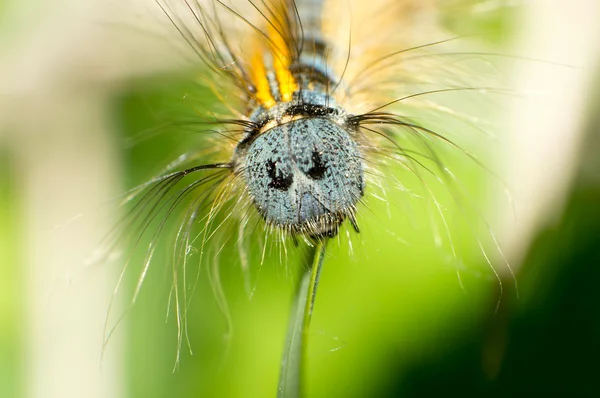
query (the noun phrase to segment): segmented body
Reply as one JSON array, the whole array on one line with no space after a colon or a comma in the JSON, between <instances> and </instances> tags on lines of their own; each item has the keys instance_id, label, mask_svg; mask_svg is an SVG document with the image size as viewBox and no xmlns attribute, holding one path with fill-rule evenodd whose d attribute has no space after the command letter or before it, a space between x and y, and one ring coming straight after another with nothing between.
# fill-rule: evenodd
<instances>
[{"instance_id":1,"label":"segmented body","mask_svg":"<svg viewBox=\"0 0 600 398\"><path fill-rule=\"evenodd\" d=\"M232 198L240 198L232 207L246 208L249 203L270 230L276 229L284 235L301 235L307 237L335 236L344 220L350 220L353 228L358 231L356 212L368 185L379 172L375 158L404 163L411 173L421 166L396 143L399 130L405 129L428 149L428 131L394 113L380 111L399 102L404 93L414 94L414 84L409 81L389 88L389 78L397 79L409 76L417 81L424 71L413 62L403 63L397 62L403 53L420 47L402 49L422 10L428 7L429 1L402 0L393 6L386 0L374 0L367 7L359 1L352 1L342 10L343 3L335 0L289 0L227 3L220 0L184 2L166 2L167 8L161 6L185 40L210 69L209 80L222 101L235 116L217 122L244 127L232 150L229 162L214 166L229 169L235 178L226 182L227 188L217 195L215 211ZM381 42L365 32L363 23L376 16ZM354 27L348 12L352 7L365 12ZM241 212L243 225L252 212ZM333 10L341 19L326 18ZM216 143L223 149L230 148L226 144ZM377 131L366 126L378 124ZM178 5L184 9L174 10L171 6Z\"/></svg>"},{"instance_id":2,"label":"segmented body","mask_svg":"<svg viewBox=\"0 0 600 398\"><path fill-rule=\"evenodd\" d=\"M322 0L283 3L284 22L279 27L277 20L270 21L264 35L256 45L248 71L242 74L250 76L248 95L251 104L248 116L252 124L236 148L232 162L236 173L243 177L254 205L267 223L293 233L301 233L312 236L335 235L341 223L349 216L357 229L354 213L365 187L361 155L356 142L357 129L349 120L349 116L332 95L332 90L341 83L327 67L326 55L328 47L320 31Z\"/></svg>"}]
</instances>

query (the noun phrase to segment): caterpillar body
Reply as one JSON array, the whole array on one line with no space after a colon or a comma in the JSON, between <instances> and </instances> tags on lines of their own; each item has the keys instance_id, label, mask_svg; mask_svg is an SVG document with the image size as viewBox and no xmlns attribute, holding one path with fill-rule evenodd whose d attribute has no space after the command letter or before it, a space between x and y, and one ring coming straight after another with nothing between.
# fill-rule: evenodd
<instances>
[{"instance_id":1,"label":"caterpillar body","mask_svg":"<svg viewBox=\"0 0 600 398\"><path fill-rule=\"evenodd\" d=\"M120 225L130 236L132 231L152 234L133 294L133 303L139 294L168 221L175 220L171 297L168 304L176 310L179 349L187 337L187 310L200 274L188 276L190 257L198 255L197 263L210 262L211 286L224 312L229 311L219 280L219 254L227 244L237 247L240 264L246 276L257 251L262 265L273 242L279 249L279 262L285 264L291 241L295 250L301 241L310 246L332 238L350 241L352 232L360 233L362 214L369 214L369 197L382 201L390 208L399 205L388 200L386 189L399 189L403 194L427 202L427 215L436 219L429 233L437 243L445 238L452 257L459 263L441 195L460 202L460 180L445 163L440 146L473 162L481 172L481 163L448 135L436 116L449 125L479 131L478 120L431 96L455 92L494 92L493 88L478 85L478 76L468 76L463 58L480 58L477 53L444 52L457 38L444 33L435 19L436 3L428 1L342 1L332 0L190 1L156 0L160 13L177 42L192 50L195 62L204 66L197 80L201 86L210 88L219 102L213 109L199 111L205 116L190 123L215 136L207 146L191 149L167 165L166 172L130 192L127 201L135 203ZM493 272L491 277L498 277L481 242L476 240ZM399 179L393 169L413 178L412 183ZM254 291L247 276L244 283L247 291ZM134 245L142 241L134 233ZM414 186L422 188L420 193L413 192Z\"/></svg>"}]
</instances>

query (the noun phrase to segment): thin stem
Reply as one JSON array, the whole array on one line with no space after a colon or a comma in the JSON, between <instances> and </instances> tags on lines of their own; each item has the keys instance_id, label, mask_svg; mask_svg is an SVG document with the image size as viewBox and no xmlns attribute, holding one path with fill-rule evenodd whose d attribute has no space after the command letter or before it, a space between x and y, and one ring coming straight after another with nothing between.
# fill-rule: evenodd
<instances>
[{"instance_id":1,"label":"thin stem","mask_svg":"<svg viewBox=\"0 0 600 398\"><path fill-rule=\"evenodd\" d=\"M308 338L308 330L314 306L321 268L322 268L327 240L317 242L311 249L310 256L306 256L308 267L304 267L304 271L295 296L290 318L288 332L281 366L277 398L300 398L302 394L302 380L305 373L304 369L306 365Z\"/></svg>"},{"instance_id":2,"label":"thin stem","mask_svg":"<svg viewBox=\"0 0 600 398\"><path fill-rule=\"evenodd\" d=\"M305 306L303 324L303 334L304 346L306 346L307 337L306 337L312 314L314 306L320 274L323 263L326 246L327 241L323 240L318 242L314 248L313 259L311 267L305 272L310 275L310 277L307 294L307 298Z\"/></svg>"}]
</instances>

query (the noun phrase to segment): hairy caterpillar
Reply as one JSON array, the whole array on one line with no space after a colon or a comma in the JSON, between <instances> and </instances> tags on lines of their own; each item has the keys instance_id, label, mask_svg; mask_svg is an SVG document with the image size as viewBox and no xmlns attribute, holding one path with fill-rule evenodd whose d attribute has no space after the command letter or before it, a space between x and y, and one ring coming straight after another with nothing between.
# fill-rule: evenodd
<instances>
[{"instance_id":1,"label":"hairy caterpillar","mask_svg":"<svg viewBox=\"0 0 600 398\"><path fill-rule=\"evenodd\" d=\"M137 245L139 232L151 236L133 294L134 302L140 293L156 251L170 221L177 227L172 233L173 249L168 261L173 281L169 303L176 313L179 349L187 339L188 307L199 278L198 264L209 263L215 291L223 308L227 304L218 281L224 247L238 251L241 267L248 274L253 264L262 264L271 256L290 269L289 259L299 246L310 245L319 240L333 238L349 251L354 231L359 232L372 218L384 224L390 209L404 204L390 203L390 190L400 191L409 201L413 199L426 204L406 218L424 218L429 238L445 251L453 265L460 267L461 249L447 220L448 204L458 203L463 216L473 208L463 196L463 173L487 172L476 157L467 150L460 134L466 130L473 136L484 136L476 118L462 112L459 105L443 101L443 94L461 93L478 97L485 92L504 93L499 87L480 83L488 76L468 74L470 60L480 61L482 53L451 51L457 39L439 29L434 2L404 1L393 4L387 1L363 2L308 1L214 2L158 1L158 6L179 42L192 49L197 59L205 66L196 82L211 88L220 102L211 109L199 109L195 119L182 122L209 136L200 148L191 148L168 165L165 172L131 192L132 210L120 225ZM450 167L447 158L460 157L471 163L458 172ZM371 224L368 234L388 233L389 227L376 228ZM483 243L475 238L485 258L489 254ZM394 236L395 244L411 239ZM374 210L373 199L384 204ZM467 223L463 228L479 229ZM487 239L496 247L493 236ZM376 23L377 30L368 29Z\"/></svg>"},{"instance_id":2,"label":"hairy caterpillar","mask_svg":"<svg viewBox=\"0 0 600 398\"><path fill-rule=\"evenodd\" d=\"M62 0L49 9L31 1L9 0L2 2L0 82L0 169L4 213L0 215L3 287L0 302L3 321L0 396L116 397L126 392L133 396L272 396L275 388L292 287L306 243L301 235L283 235L266 227L259 214L242 225L244 210L225 203L203 245L208 208L193 226L195 240L184 248L187 272L183 272L183 258L173 252L178 230L197 193L218 193L207 184L190 193L167 217L168 204L145 228L152 205L147 198L139 203L137 223L121 222L112 238L127 249L125 260L104 267L86 267L83 281L73 272L114 221L114 206L97 206L115 193L124 178L131 187L148 180L172 161L173 171L208 163L230 161L240 133L214 121L243 115L244 101L221 74L208 71L154 0L99 1ZM497 251L484 222L498 218L508 221L504 228L494 227L514 266L523 266L522 299L513 304L535 315L540 310L527 293L547 291L546 278L538 278L537 287L528 286L526 274L548 275L548 266L521 262L540 223L547 223L569 186L569 177L581 157L578 145L594 148L581 138L582 110L597 85L589 77L597 59L597 0L567 2L480 0L435 1L429 9L412 8L398 16L392 2L325 1L322 9L331 50L326 57L328 65L354 94L346 97L341 84L335 91L347 112L363 113L386 101L442 87L499 88L507 78L521 93L536 89L535 100L508 110L496 93L473 90L426 94L396 103L392 110L452 140L495 172L504 169L517 206L517 218L492 203L502 196L487 191L489 176L461 151L432 138L426 141L452 175L428 161L432 174L417 166L425 183L390 156L372 156L364 193L354 215L361 232L357 234L347 218L329 244L311 332L308 384L310 396L395 396L391 386L417 379L448 393L438 363L445 362L454 372L481 379L452 354L490 318L495 323L504 319L504 308L494 317L498 286L478 245L478 238L498 272L508 271L501 260L492 259ZM121 312L121 298L130 301L138 281L143 281L135 306L111 338L99 372L102 326L117 274L126 260L128 265L110 316L109 331ZM248 26L215 3L206 2L209 20L215 10L232 46L251 61ZM485 358L485 374L521 373L511 360L502 363L502 341L494 340L490 358ZM196 21L183 1L160 2L178 23L203 38ZM264 30L264 19L245 1L230 1L249 21ZM564 329L577 329L552 310L563 329L525 331L535 343L540 332L550 341ZM542 69L540 62L509 62L502 52L574 66ZM208 173L189 173L158 204ZM164 224L146 273L141 273L150 244L163 219ZM352 70L393 53L419 47L382 60L353 81ZM405 149L425 154L428 150L401 133L396 136ZM155 75L157 70L186 67L190 78ZM235 329L234 339L230 334L216 305L223 303ZM456 390L469 395L468 380L452 377ZM169 289L177 281L180 313L177 320L174 294L169 302ZM177 332L187 330L194 355L187 354L185 334L178 343ZM133 206L145 193L134 190L124 201ZM424 360L434 367L431 379L419 373ZM180 368L170 375L176 351L182 351ZM138 22L147 10L151 12L150 30ZM215 303L213 291L222 285L223 299ZM118 127L131 145L119 145ZM535 383L538 379L525 371L520 378ZM510 328L510 346L519 339ZM166 109L180 114L163 118ZM191 62L182 66L181 53ZM552 344L543 351L555 355ZM545 366L534 366L541 375Z\"/></svg>"}]
</instances>

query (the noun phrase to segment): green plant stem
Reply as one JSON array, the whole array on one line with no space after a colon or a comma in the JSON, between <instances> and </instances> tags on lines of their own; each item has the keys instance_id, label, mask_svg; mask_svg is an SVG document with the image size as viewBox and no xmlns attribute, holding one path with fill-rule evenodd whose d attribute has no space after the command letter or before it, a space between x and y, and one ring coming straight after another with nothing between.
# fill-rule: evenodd
<instances>
[{"instance_id":1,"label":"green plant stem","mask_svg":"<svg viewBox=\"0 0 600 398\"><path fill-rule=\"evenodd\" d=\"M306 344L306 337L312 314L316 298L317 288L323 263L326 245L326 241L320 241L314 249L313 259L311 267L306 272L306 274L310 274L310 278L308 288L303 321L303 339Z\"/></svg>"},{"instance_id":2,"label":"green plant stem","mask_svg":"<svg viewBox=\"0 0 600 398\"><path fill-rule=\"evenodd\" d=\"M320 273L323 263L327 240L318 241L312 249L310 258L308 256L309 265L304 271L295 296L290 318L288 331L281 366L277 398L300 398L302 394L302 380L305 373L304 369L306 365L308 338L308 330L315 302Z\"/></svg>"}]
</instances>

